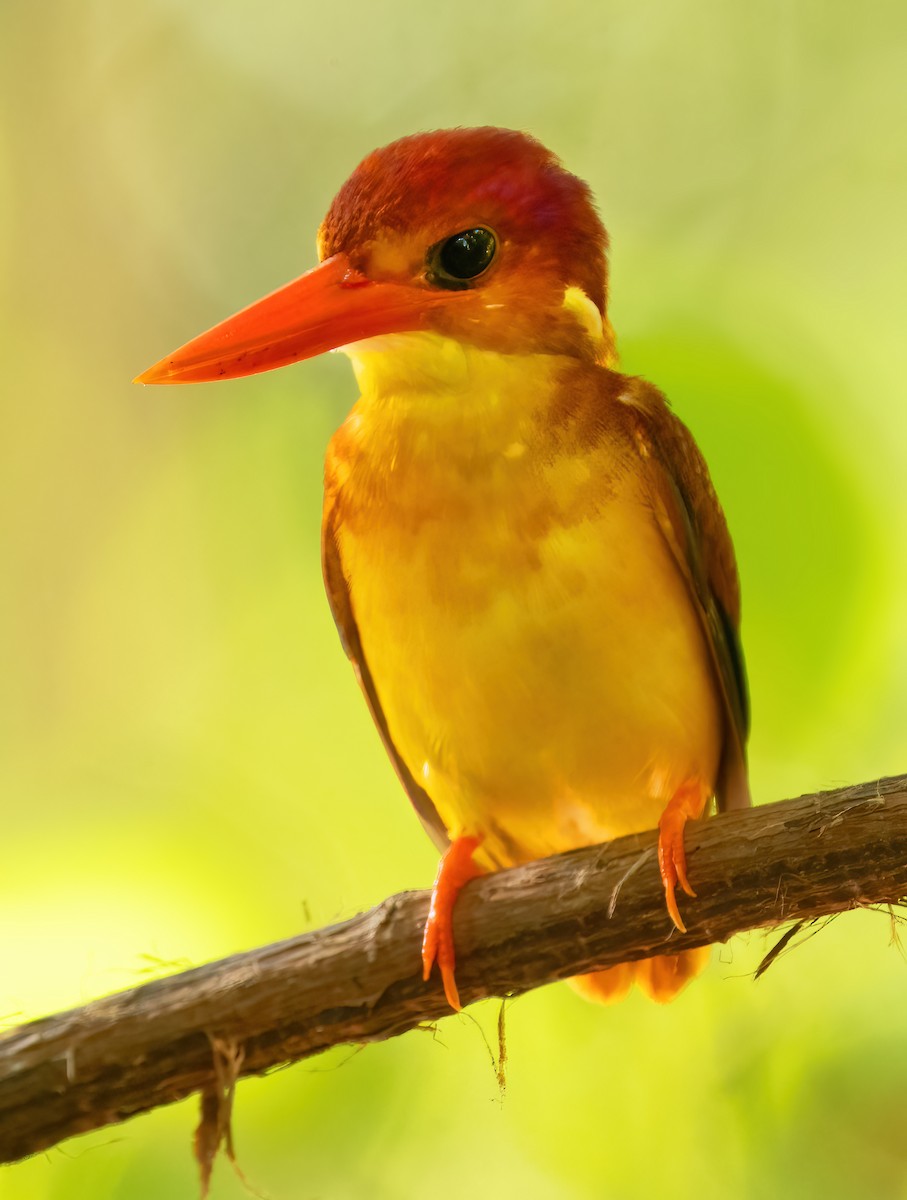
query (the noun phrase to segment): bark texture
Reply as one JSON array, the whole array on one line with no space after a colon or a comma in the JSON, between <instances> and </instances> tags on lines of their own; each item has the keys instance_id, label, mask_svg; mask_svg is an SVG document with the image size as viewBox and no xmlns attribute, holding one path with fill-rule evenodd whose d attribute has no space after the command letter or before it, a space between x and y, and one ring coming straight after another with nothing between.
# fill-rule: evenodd
<instances>
[{"instance_id":1,"label":"bark texture","mask_svg":"<svg viewBox=\"0 0 907 1200\"><path fill-rule=\"evenodd\" d=\"M119 1121L198 1091L210 1108L218 1095L231 1096L234 1079L313 1055L333 1045L386 1039L449 1013L436 973L427 985L421 980L420 946L429 893L399 894L349 921L183 972L8 1031L0 1037L0 1161L14 1161L77 1134ZM812 918L866 905L898 902L907 895L907 775L723 815L686 827L689 873L698 898L680 900L688 932L679 935L667 917L656 861L656 834L651 831L478 879L466 888L456 910L457 976L463 1003L510 994L626 960L722 941L743 930Z\"/></svg>"}]
</instances>

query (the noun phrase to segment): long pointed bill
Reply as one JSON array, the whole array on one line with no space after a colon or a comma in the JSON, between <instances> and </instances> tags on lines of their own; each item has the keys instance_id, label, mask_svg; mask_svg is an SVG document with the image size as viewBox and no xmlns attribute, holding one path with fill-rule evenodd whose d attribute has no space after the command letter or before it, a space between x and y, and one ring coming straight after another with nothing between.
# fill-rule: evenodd
<instances>
[{"instance_id":1,"label":"long pointed bill","mask_svg":"<svg viewBox=\"0 0 907 1200\"><path fill-rule=\"evenodd\" d=\"M337 254L307 273L203 333L138 376L135 382L150 384L190 383L236 378L277 368L370 337L425 328L428 310L450 299L450 293L437 293L411 285L371 280L352 268L345 254Z\"/></svg>"}]
</instances>

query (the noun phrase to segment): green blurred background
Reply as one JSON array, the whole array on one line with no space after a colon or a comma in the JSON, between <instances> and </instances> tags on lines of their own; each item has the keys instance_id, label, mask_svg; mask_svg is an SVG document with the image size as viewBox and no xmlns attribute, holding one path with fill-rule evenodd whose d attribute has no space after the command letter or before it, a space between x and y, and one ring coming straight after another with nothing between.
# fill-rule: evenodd
<instances>
[{"instance_id":1,"label":"green blurred background","mask_svg":"<svg viewBox=\"0 0 907 1200\"><path fill-rule=\"evenodd\" d=\"M5 0L0 4L0 387L4 415L0 455L0 791L4 809L0 878L0 1020L7 1024L355 913L397 890L428 885L436 860L385 759L332 627L320 580L318 540L322 451L355 394L350 369L336 356L234 384L142 391L129 379L192 334L313 264L315 229L335 190L367 150L414 129L489 122L530 129L594 186L613 239L613 310L624 366L661 384L704 446L736 540L744 590L744 634L753 694L752 778L759 802L907 769L905 295L905 11L902 3L578 2L247 4L234 0L57 0L48 6ZM508 1007L509 1083L502 1102L489 1055L497 1004L443 1022L438 1033L331 1055L239 1087L235 1138L245 1173L275 1200L441 1197L907 1197L905 965L884 914L842 917L753 982L752 971L772 939L756 934L716 951L711 972L664 1010L635 996L612 1010L587 1006L564 987L543 988ZM192 1102L86 1137L0 1174L3 1199L194 1197ZM245 1195L226 1164L217 1165L213 1195L221 1200Z\"/></svg>"}]
</instances>

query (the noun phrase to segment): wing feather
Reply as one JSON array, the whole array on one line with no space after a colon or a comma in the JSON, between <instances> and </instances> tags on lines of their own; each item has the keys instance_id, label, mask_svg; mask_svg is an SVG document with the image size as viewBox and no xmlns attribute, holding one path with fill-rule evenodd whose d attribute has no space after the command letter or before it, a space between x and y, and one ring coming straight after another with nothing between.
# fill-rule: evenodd
<instances>
[{"instance_id":1,"label":"wing feather","mask_svg":"<svg viewBox=\"0 0 907 1200\"><path fill-rule=\"evenodd\" d=\"M740 597L735 555L727 524L702 455L687 427L673 414L662 394L646 382L634 379L628 399L636 418L636 442L644 464L652 505L658 525L687 584L706 637L724 699L727 729L716 792L720 809L747 807L751 803L746 768L746 743L749 727L749 701L744 659L739 635Z\"/></svg>"}]
</instances>

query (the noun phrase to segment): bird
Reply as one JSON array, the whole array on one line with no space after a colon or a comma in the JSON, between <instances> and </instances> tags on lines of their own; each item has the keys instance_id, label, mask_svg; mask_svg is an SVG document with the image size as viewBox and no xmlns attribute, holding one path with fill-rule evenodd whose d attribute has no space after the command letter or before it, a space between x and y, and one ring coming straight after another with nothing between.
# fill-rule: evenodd
<instances>
[{"instance_id":1,"label":"bird","mask_svg":"<svg viewBox=\"0 0 907 1200\"><path fill-rule=\"evenodd\" d=\"M138 383L173 384L237 378L340 349L352 362L360 396L330 441L325 460L322 562L327 595L342 641L387 752L418 817L442 854L421 949L426 981L437 963L450 1008L460 1010L452 915L460 891L474 876L658 826L658 862L669 920L682 932L681 893L694 898L684 851L684 825L709 810L743 808L751 803L747 773L748 695L740 635L740 591L734 548L704 459L692 435L654 384L620 372L608 307L608 237L589 188L536 138L517 130L485 126L414 133L367 154L337 193L318 231L319 265L169 354L137 378ZM656 1002L669 1000L704 967L708 946L589 972L570 981L587 998L610 1003L635 984Z\"/></svg>"}]
</instances>

